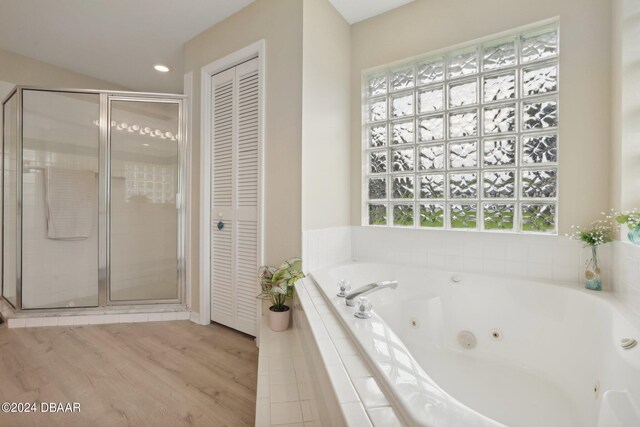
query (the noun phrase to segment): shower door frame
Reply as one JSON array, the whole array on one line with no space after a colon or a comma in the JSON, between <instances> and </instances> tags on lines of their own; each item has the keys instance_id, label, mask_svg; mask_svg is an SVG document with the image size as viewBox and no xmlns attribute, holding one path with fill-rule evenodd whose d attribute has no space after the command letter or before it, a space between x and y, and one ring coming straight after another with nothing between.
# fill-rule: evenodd
<instances>
[{"instance_id":1,"label":"shower door frame","mask_svg":"<svg viewBox=\"0 0 640 427\"><path fill-rule=\"evenodd\" d=\"M71 309L66 307L50 308L22 308L22 218L23 174L24 170L23 157L23 94L25 90L63 93L75 93L99 95L99 134L98 201L98 306L76 307L72 309L121 308L125 306L145 306L162 304L171 305L184 305L186 282L185 254L186 244L186 206L187 142L186 125L187 121L185 101L188 96L179 94L63 88L50 88L34 86L16 86L2 101L3 113L5 105L15 94L17 103L16 180L16 213L16 301L15 305L2 295L2 299L18 311L58 312ZM177 182L176 207L178 215L177 234L177 298L173 299L120 300L110 301L110 222L111 180L112 176L110 167L111 147L111 103L117 101L138 102L169 103L178 105L177 166ZM2 227L4 227L4 164L4 127L1 137L0 167L2 191L1 203L2 215ZM0 273L0 291L3 291L5 266L3 261ZM2 232L2 251L3 255L5 236Z\"/></svg>"},{"instance_id":2,"label":"shower door frame","mask_svg":"<svg viewBox=\"0 0 640 427\"><path fill-rule=\"evenodd\" d=\"M185 132L184 125L184 95L179 99L162 96L148 96L151 94L137 94L133 96L127 96L122 93L107 93L107 114L106 121L101 120L101 132L103 132L102 123L107 128L105 153L108 154L100 161L109 173L104 175L107 185L101 185L99 189L106 189L105 207L106 219L106 235L110 237L106 239L106 252L105 267L104 290L100 291L101 275L99 272L99 295L104 294L106 305L115 306L145 304L178 304L182 302L184 293L185 279L184 245L185 239L185 197L186 149L183 136ZM176 299L115 300L111 299L111 183L112 176L111 171L111 135L112 127L108 125L111 121L112 102L132 102L175 104L179 106L178 118L178 135L177 142L178 148L177 177L178 181L177 185L176 202L178 212L177 249L177 281L178 291Z\"/></svg>"},{"instance_id":3,"label":"shower door frame","mask_svg":"<svg viewBox=\"0 0 640 427\"><path fill-rule=\"evenodd\" d=\"M15 309L20 309L22 306L22 271L21 267L22 261L22 175L23 168L22 161L22 94L21 87L17 86L9 92L2 102L2 111L3 117L2 124L3 128L0 136L2 140L0 156L0 170L2 190L1 204L2 214L1 234L2 238L2 256L0 274L0 291L2 294L2 299L8 304ZM16 251L15 258L16 264L15 305L8 299L4 295L4 273L5 265L4 261L5 245L5 234L4 225L6 216L5 213L5 193L4 189L5 171L5 149L4 128L7 122L4 116L5 104L15 95L16 97L16 203L16 230L14 238L16 239Z\"/></svg>"}]
</instances>

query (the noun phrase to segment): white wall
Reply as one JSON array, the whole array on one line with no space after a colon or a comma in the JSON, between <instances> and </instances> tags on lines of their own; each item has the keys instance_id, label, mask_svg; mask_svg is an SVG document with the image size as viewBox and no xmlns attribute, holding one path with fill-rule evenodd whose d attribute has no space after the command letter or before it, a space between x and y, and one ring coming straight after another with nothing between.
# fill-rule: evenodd
<instances>
[{"instance_id":1,"label":"white wall","mask_svg":"<svg viewBox=\"0 0 640 427\"><path fill-rule=\"evenodd\" d=\"M9 82L0 80L0 100L4 100L7 95L8 95L10 91L15 85L14 83ZM2 119L0 116L0 124Z\"/></svg>"},{"instance_id":2,"label":"white wall","mask_svg":"<svg viewBox=\"0 0 640 427\"><path fill-rule=\"evenodd\" d=\"M304 231L304 245L308 260L306 268L310 271L350 259L410 263L436 268L510 275L536 279L580 282L587 253L576 244L563 237L571 224L588 224L610 208L623 209L640 208L640 0L587 1L567 0L555 1L547 0L531 3L490 0L471 2L456 0L422 0L352 26L351 63L351 195L351 221L356 227ZM561 171L559 236L528 236L390 229L360 227L361 140L360 93L362 70L534 22L559 15L561 32ZM618 241L600 248L604 287L613 290L630 307L640 314L640 248L627 242L625 231Z\"/></svg>"},{"instance_id":3,"label":"white wall","mask_svg":"<svg viewBox=\"0 0 640 427\"><path fill-rule=\"evenodd\" d=\"M125 87L59 67L4 50L0 49L0 79L13 85L22 85L37 86L57 88L78 88L93 89L126 90Z\"/></svg>"},{"instance_id":4,"label":"white wall","mask_svg":"<svg viewBox=\"0 0 640 427\"><path fill-rule=\"evenodd\" d=\"M327 0L305 0L303 12L302 129L302 230L350 225L350 188L346 184L350 178L350 100L349 96L350 78L350 26Z\"/></svg>"},{"instance_id":5,"label":"white wall","mask_svg":"<svg viewBox=\"0 0 640 427\"><path fill-rule=\"evenodd\" d=\"M447 47L557 16L560 22L560 87L560 133L559 234L568 233L572 224L588 224L608 207L610 118L606 110L610 102L610 2L601 0L540 0L531 2L500 0L419 0L352 26L351 116L352 120L351 181L351 224L360 226L361 210L361 76L363 70Z\"/></svg>"},{"instance_id":6,"label":"white wall","mask_svg":"<svg viewBox=\"0 0 640 427\"><path fill-rule=\"evenodd\" d=\"M612 154L611 171L612 175L611 196L611 205L617 209L625 209L640 208L640 0L613 0L612 28Z\"/></svg>"},{"instance_id":7,"label":"white wall","mask_svg":"<svg viewBox=\"0 0 640 427\"><path fill-rule=\"evenodd\" d=\"M201 33L185 45L185 73L192 71L195 77L193 87L193 130L192 139L193 159L191 172L193 201L191 223L199 225L199 213L200 175L199 160L202 144L200 132L200 71L202 67L260 40L265 39L266 48L264 88L266 92L265 110L266 116L264 155L265 159L264 242L265 263L277 264L292 256L301 255L301 153L302 65L302 12L303 2L296 0L257 0L234 15ZM199 305L199 227L193 227L190 239L192 259L191 279L192 283L192 308Z\"/></svg>"},{"instance_id":8,"label":"white wall","mask_svg":"<svg viewBox=\"0 0 640 427\"><path fill-rule=\"evenodd\" d=\"M611 207L615 209L627 209L640 208L640 0L612 0L612 93L611 114L612 118ZM626 241L626 233L623 229L619 241L614 242L614 289L617 295L632 309L640 315L640 248Z\"/></svg>"},{"instance_id":9,"label":"white wall","mask_svg":"<svg viewBox=\"0 0 640 427\"><path fill-rule=\"evenodd\" d=\"M200 67L262 38L267 41L266 218L266 262L273 263L300 251L294 240L305 230L304 245L310 248L327 238L335 248L351 230L327 231L332 237L321 237L325 228L337 229L345 224L360 225L361 157L360 89L363 70L558 16L561 32L561 162L559 235L569 232L571 224L587 224L609 208L610 170L610 117L600 107L610 105L610 4L600 0L543 0L533 3L487 0L472 2L461 0L429 0L417 1L349 27L325 0L307 0L300 2L260 0L196 37L186 45L186 70L197 72ZM197 78L194 87L194 158L199 156L199 82ZM579 278L577 260L571 271L555 275ZM198 164L194 162L194 194L198 194ZM192 254L198 254L197 236L193 233ZM348 152L341 140L350 131ZM345 108L345 91L349 92L350 113ZM197 284L198 264L194 262L192 276ZM198 207L194 205L192 221L197 224ZM347 68L350 72L349 82L345 84ZM300 105L303 111L298 116L295 111ZM326 258L346 258L341 254ZM315 265L326 263L317 259ZM286 13L288 20L280 21ZM287 197L282 199L283 187Z\"/></svg>"}]
</instances>

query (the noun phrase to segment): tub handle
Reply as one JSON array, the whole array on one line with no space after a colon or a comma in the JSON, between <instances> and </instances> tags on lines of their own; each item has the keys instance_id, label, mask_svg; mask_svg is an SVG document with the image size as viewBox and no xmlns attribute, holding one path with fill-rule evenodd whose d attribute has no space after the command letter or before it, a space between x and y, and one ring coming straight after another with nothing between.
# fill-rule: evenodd
<instances>
[{"instance_id":1,"label":"tub handle","mask_svg":"<svg viewBox=\"0 0 640 427\"><path fill-rule=\"evenodd\" d=\"M338 286L339 291L337 294L338 297L346 297L348 292L351 290L351 286L349 281L342 279L344 280L340 280L337 286Z\"/></svg>"},{"instance_id":2,"label":"tub handle","mask_svg":"<svg viewBox=\"0 0 640 427\"><path fill-rule=\"evenodd\" d=\"M358 306L354 316L361 319L367 319L371 318L372 314L372 305L369 301L369 298L365 296L358 297Z\"/></svg>"}]
</instances>

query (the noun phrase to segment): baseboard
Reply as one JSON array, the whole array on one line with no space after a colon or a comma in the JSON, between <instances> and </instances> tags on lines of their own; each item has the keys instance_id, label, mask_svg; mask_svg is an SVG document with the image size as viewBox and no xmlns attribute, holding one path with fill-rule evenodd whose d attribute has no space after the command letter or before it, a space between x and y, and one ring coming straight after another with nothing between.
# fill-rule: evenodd
<instances>
[{"instance_id":1,"label":"baseboard","mask_svg":"<svg viewBox=\"0 0 640 427\"><path fill-rule=\"evenodd\" d=\"M206 325L210 323L210 321L203 321L203 318L202 320L199 312L191 311L190 316L190 320L195 323L201 325Z\"/></svg>"}]
</instances>

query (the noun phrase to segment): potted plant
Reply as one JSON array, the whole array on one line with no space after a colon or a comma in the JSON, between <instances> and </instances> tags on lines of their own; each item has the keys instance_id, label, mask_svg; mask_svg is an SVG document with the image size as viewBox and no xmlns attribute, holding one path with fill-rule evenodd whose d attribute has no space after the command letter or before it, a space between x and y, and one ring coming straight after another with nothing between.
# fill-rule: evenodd
<instances>
[{"instance_id":1,"label":"potted plant","mask_svg":"<svg viewBox=\"0 0 640 427\"><path fill-rule=\"evenodd\" d=\"M636 245L640 245L640 213L635 208L633 211L629 211L617 212L614 213L615 219L619 225L625 224L627 225L628 231L627 236L630 242Z\"/></svg>"},{"instance_id":2,"label":"potted plant","mask_svg":"<svg viewBox=\"0 0 640 427\"><path fill-rule=\"evenodd\" d=\"M258 295L258 298L269 300L272 304L269 309L268 316L268 323L270 328L274 331L279 332L288 329L291 314L290 307L285 304L286 300L292 297L295 283L306 276L302 273L301 260L298 258L292 258L282 263L279 267L264 266L260 267L260 276L262 292Z\"/></svg>"},{"instance_id":3,"label":"potted plant","mask_svg":"<svg viewBox=\"0 0 640 427\"><path fill-rule=\"evenodd\" d=\"M580 241L587 247L591 247L591 257L587 260L584 275L586 288L592 290L602 291L601 271L598 263L597 248L598 246L612 241L612 235L615 228L608 216L607 219L595 221L588 229L582 229L573 225L571 228L577 230L569 236L572 239Z\"/></svg>"}]
</instances>

